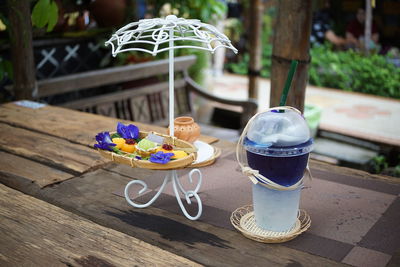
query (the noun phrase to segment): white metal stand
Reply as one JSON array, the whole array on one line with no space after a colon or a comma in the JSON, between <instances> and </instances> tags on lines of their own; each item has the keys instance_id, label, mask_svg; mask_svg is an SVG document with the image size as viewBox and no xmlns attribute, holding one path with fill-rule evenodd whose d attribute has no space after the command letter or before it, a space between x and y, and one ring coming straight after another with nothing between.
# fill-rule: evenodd
<instances>
[{"instance_id":1,"label":"white metal stand","mask_svg":"<svg viewBox=\"0 0 400 267\"><path fill-rule=\"evenodd\" d=\"M106 45L111 45L113 57L122 52L133 51L140 51L149 53L154 56L159 53L169 50L169 122L170 136L174 136L174 50L182 48L191 48L205 50L214 53L217 48L224 47L232 50L237 54L237 49L232 45L230 40L213 26L208 24L202 23L198 20L179 18L173 15L169 15L164 19L158 18L141 20L137 22L131 23L117 30L106 43ZM144 208L150 206L159 196L168 182L172 181L174 192L181 209L184 214L188 219L195 220L201 216L202 210L202 204L200 198L197 193L200 187L202 179L202 174L198 169L194 169L189 174L189 179L192 184L192 176L196 171L199 177L198 182L194 190L185 191L178 178L176 170L169 171L164 180L159 190L150 201L144 204L137 204L130 199L128 194L130 185L139 184L143 187L139 192L139 196L147 190L147 184L140 180L135 180L128 183L125 189L125 197L129 204L138 208ZM183 194L188 204L191 204L191 198L193 197L197 200L198 206L198 211L197 215L193 217L188 214L181 201L179 191ZM163 48L162 45L168 43L168 46ZM181 41L189 42L183 45ZM150 48L143 45L153 46Z\"/></svg>"},{"instance_id":2,"label":"white metal stand","mask_svg":"<svg viewBox=\"0 0 400 267\"><path fill-rule=\"evenodd\" d=\"M143 188L137 193L140 195L144 193L148 188L147 184L141 180L134 180L128 183L125 188L124 194L126 199L128 203L134 207L139 208L145 208L153 204L160 195L168 182L172 181L173 190L178 203L183 213L188 219L193 220L197 220L201 216L202 212L202 202L198 194L202 181L202 175L199 169L194 169L190 171L188 176L190 183L193 183L193 174L196 173L198 174L198 180L194 190L185 190L182 185L178 177L176 170L172 170L167 173L161 186L158 191L147 203L141 204L134 202L129 196L129 190L132 185L137 184L141 185ZM189 214L184 206L180 197L181 192L183 194L186 200L187 204L191 205L192 203L191 198L195 198L197 202L198 207L198 211L195 217Z\"/></svg>"}]
</instances>

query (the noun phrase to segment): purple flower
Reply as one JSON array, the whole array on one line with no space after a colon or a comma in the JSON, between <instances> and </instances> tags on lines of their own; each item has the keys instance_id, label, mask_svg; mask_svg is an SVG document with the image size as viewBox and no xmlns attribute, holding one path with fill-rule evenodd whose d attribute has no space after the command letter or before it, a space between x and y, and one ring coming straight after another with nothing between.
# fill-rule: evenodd
<instances>
[{"instance_id":1,"label":"purple flower","mask_svg":"<svg viewBox=\"0 0 400 267\"><path fill-rule=\"evenodd\" d=\"M142 160L142 157L138 156L135 156L136 159L141 160Z\"/></svg>"},{"instance_id":2,"label":"purple flower","mask_svg":"<svg viewBox=\"0 0 400 267\"><path fill-rule=\"evenodd\" d=\"M109 132L101 132L96 135L96 140L98 143L99 144L95 144L94 147L97 148L105 150L113 151L112 146L116 146L116 144L112 143L112 141Z\"/></svg>"},{"instance_id":3,"label":"purple flower","mask_svg":"<svg viewBox=\"0 0 400 267\"><path fill-rule=\"evenodd\" d=\"M118 123L117 128L117 132L122 138L127 139L137 139L139 136L139 131L138 127L132 124L126 126L123 124L119 122Z\"/></svg>"},{"instance_id":4,"label":"purple flower","mask_svg":"<svg viewBox=\"0 0 400 267\"><path fill-rule=\"evenodd\" d=\"M159 151L156 153L151 155L149 160L151 161L149 162L156 163L165 164L169 162L174 154L175 153L165 153L161 151Z\"/></svg>"}]
</instances>

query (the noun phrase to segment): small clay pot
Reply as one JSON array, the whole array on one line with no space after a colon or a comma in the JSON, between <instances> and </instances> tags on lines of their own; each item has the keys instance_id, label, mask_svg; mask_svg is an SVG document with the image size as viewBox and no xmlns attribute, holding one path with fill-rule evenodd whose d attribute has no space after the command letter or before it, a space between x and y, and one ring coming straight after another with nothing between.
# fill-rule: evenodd
<instances>
[{"instance_id":1,"label":"small clay pot","mask_svg":"<svg viewBox=\"0 0 400 267\"><path fill-rule=\"evenodd\" d=\"M192 143L197 140L200 135L200 128L198 124L193 121L195 120L191 117L183 116L185 117L179 117L175 118L174 123L174 136L175 136L179 139Z\"/></svg>"}]
</instances>

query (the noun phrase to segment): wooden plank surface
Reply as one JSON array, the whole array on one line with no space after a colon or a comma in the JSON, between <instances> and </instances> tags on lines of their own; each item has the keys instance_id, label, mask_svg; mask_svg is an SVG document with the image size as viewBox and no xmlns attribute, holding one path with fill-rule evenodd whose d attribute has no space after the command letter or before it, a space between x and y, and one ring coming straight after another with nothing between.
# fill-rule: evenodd
<instances>
[{"instance_id":1,"label":"wooden plank surface","mask_svg":"<svg viewBox=\"0 0 400 267\"><path fill-rule=\"evenodd\" d=\"M0 122L0 136L3 136L0 140L0 149L8 152L40 162L51 166L55 166L58 169L69 171L78 174L88 171L90 169L95 168L107 162L107 160L101 157L96 150L90 148L79 144L74 144L64 139L43 134L15 127Z\"/></svg>"},{"instance_id":2,"label":"wooden plank surface","mask_svg":"<svg viewBox=\"0 0 400 267\"><path fill-rule=\"evenodd\" d=\"M38 96L41 97L75 91L79 89L94 88L92 87L103 86L108 84L119 83L146 78L162 74L167 74L169 70L168 65L168 59L161 60L129 65L109 68L62 76L41 81L38 82ZM176 57L174 61L174 70L176 72L188 69L196 60L195 56L192 55L188 56Z\"/></svg>"},{"instance_id":3,"label":"wooden plank surface","mask_svg":"<svg viewBox=\"0 0 400 267\"><path fill-rule=\"evenodd\" d=\"M144 86L111 93L78 100L62 104L63 107L72 108L86 108L94 106L99 104L108 103L121 100L139 97L143 95L147 95L151 94L165 90L168 90L168 82L161 82L150 85ZM184 85L185 81L183 79L175 81L175 88L179 87Z\"/></svg>"},{"instance_id":4,"label":"wooden plank surface","mask_svg":"<svg viewBox=\"0 0 400 267\"><path fill-rule=\"evenodd\" d=\"M4 152L0 151L0 172L1 182L11 187L15 188L19 190L23 190L23 188L31 188L31 190L37 190L47 185L63 181L71 178L75 176L70 174L47 166L21 157Z\"/></svg>"},{"instance_id":5,"label":"wooden plank surface","mask_svg":"<svg viewBox=\"0 0 400 267\"><path fill-rule=\"evenodd\" d=\"M380 181L384 181L393 184L400 184L400 179L395 177L377 174L372 174L365 171L351 168L338 166L323 162L311 159L310 164L311 171L315 170L316 171L321 171L332 176L336 176L340 175L349 176L356 178L369 179Z\"/></svg>"},{"instance_id":6,"label":"wooden plank surface","mask_svg":"<svg viewBox=\"0 0 400 267\"><path fill-rule=\"evenodd\" d=\"M400 179L393 177L384 175L374 174L369 173L365 171L352 168L338 166L320 161L313 159L309 159L309 164L312 174L314 170L322 172L331 176L339 175L350 176L356 178L368 179L372 179L380 181L383 181L394 184L400 184ZM218 143L214 144L218 148L222 149L223 153L222 156L236 152L236 144L229 141L223 140L219 140Z\"/></svg>"},{"instance_id":7,"label":"wooden plank surface","mask_svg":"<svg viewBox=\"0 0 400 267\"><path fill-rule=\"evenodd\" d=\"M92 146L95 142L95 135L100 132L105 131L112 131L116 129L117 122L122 122L126 124L131 123L136 124L142 130L147 131L151 130L166 134L166 128L153 125L149 125L137 122L126 121L108 117L52 106L46 106L41 108L35 109L20 106L11 102L0 106L0 121L14 126L44 133L62 138L74 143ZM209 143L218 142L217 138L209 136L201 136L199 140Z\"/></svg>"},{"instance_id":8,"label":"wooden plank surface","mask_svg":"<svg viewBox=\"0 0 400 267\"><path fill-rule=\"evenodd\" d=\"M113 193L127 184L130 178L114 172L100 169L86 174L79 178L69 180L51 187L45 188L36 193L34 196L83 216L97 223L124 233L204 265L219 266L238 266L250 263L254 266L287 266L291 264L306 266L343 266L339 263L277 244L271 245L255 242L244 237L239 232L217 227L201 221L189 221L181 214L175 214L164 210L151 207L144 209L137 209L128 205L125 199L115 195Z\"/></svg>"},{"instance_id":9,"label":"wooden plank surface","mask_svg":"<svg viewBox=\"0 0 400 267\"><path fill-rule=\"evenodd\" d=\"M174 214L170 212L152 207L145 209L136 209L128 205L124 199L112 193L124 187L131 178L130 172L104 167L104 169L91 170L80 176L40 190L27 186L21 186L20 190L84 217L99 224L134 237L204 265L223 266L243 265L249 263L262 266L271 265L288 266L292 265L315 266L342 266L336 262L277 244L269 245L255 242L247 239L238 232L220 228L201 221L189 221L180 214ZM9 128L25 128L17 130L18 140L25 136L20 133L26 131L43 136L47 136L58 140L64 137L79 147L85 147L79 144L88 144L97 132L96 127L101 127L100 131L105 131L109 123L110 129L114 129L118 120L75 111L52 107L46 107L38 109L30 109L17 106L13 104L0 105L0 121ZM85 255L79 254L81 262L77 262L73 256L69 257L69 264L73 261L75 265L87 261L89 265L96 265L89 260L105 259L102 254L91 254ZM24 160L19 159L20 165L15 164L8 168L8 171L0 172L0 180L8 179L9 172L14 173L18 176L29 175L12 170L21 166L25 166ZM221 141L215 145L224 149L225 153L230 153L234 151L234 144L226 141ZM338 168L334 166L315 165L319 171L335 173ZM31 248L23 243L21 255L30 255L24 250ZM33 256L40 260L44 257L36 250ZM133 177L138 176L143 179L142 174L133 169ZM5 162L16 156L3 153L8 155ZM143 129L150 128L154 126L143 125ZM41 247L43 243L31 243L37 246ZM19 149L9 151L18 154ZM365 173L359 176L371 177ZM57 237L57 231L50 235ZM14 244L5 239L7 243L0 244ZM49 243L59 245L54 240ZM0 261L8 258L3 258L0 254ZM55 169L61 166L53 165ZM10 142L15 139L6 139ZM24 211L17 210L18 214ZM33 230L27 226L28 231Z\"/></svg>"},{"instance_id":10,"label":"wooden plank surface","mask_svg":"<svg viewBox=\"0 0 400 267\"><path fill-rule=\"evenodd\" d=\"M115 230L101 226L79 216L42 201L18 192L0 184L0 214L2 218L0 222L0 230L3 234L0 240L1 253L0 266L136 266L201 266L194 262L173 254Z\"/></svg>"}]
</instances>

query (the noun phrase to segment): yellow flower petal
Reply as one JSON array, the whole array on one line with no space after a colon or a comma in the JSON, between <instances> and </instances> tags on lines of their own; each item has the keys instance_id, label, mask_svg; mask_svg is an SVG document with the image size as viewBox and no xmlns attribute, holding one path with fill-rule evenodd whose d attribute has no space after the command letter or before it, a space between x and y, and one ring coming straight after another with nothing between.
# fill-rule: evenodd
<instances>
[{"instance_id":1,"label":"yellow flower petal","mask_svg":"<svg viewBox=\"0 0 400 267\"><path fill-rule=\"evenodd\" d=\"M188 154L186 152L178 150L173 150L172 153L174 153L174 156L171 157L171 159L180 159L186 157ZM168 152L171 153L171 152L172 151Z\"/></svg>"},{"instance_id":2,"label":"yellow flower petal","mask_svg":"<svg viewBox=\"0 0 400 267\"><path fill-rule=\"evenodd\" d=\"M117 145L115 146L119 149L123 148L122 147L125 143L125 139L123 138L112 138L112 142Z\"/></svg>"},{"instance_id":3,"label":"yellow flower petal","mask_svg":"<svg viewBox=\"0 0 400 267\"><path fill-rule=\"evenodd\" d=\"M127 144L123 144L121 148L121 150L129 153L132 153L136 151L136 145Z\"/></svg>"}]
</instances>

